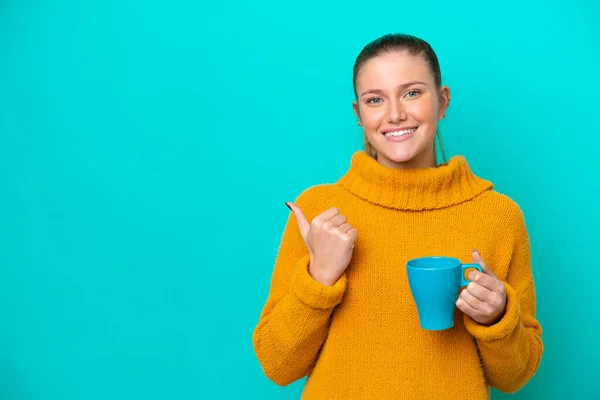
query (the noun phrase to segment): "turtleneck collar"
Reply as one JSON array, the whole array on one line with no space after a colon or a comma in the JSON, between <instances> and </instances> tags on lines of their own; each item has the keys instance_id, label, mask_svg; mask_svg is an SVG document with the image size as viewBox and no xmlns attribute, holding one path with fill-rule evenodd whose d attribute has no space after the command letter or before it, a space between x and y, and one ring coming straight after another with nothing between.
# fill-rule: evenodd
<instances>
[{"instance_id":1,"label":"turtleneck collar","mask_svg":"<svg viewBox=\"0 0 600 400\"><path fill-rule=\"evenodd\" d=\"M380 164L365 152L361 150L354 153L352 157L349 170L339 179L338 184L357 196L375 204L396 209L417 211L442 208L461 203L467 201L492 188L492 183L475 176L471 171L465 158L461 156L454 156L447 162L436 167L408 169L387 168Z\"/></svg>"}]
</instances>

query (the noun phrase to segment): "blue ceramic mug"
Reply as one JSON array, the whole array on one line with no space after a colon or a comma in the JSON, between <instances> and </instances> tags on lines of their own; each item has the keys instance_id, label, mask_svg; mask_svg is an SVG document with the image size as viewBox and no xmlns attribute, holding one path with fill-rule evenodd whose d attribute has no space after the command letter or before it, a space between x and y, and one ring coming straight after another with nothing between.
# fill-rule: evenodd
<instances>
[{"instance_id":1,"label":"blue ceramic mug","mask_svg":"<svg viewBox=\"0 0 600 400\"><path fill-rule=\"evenodd\" d=\"M456 258L434 256L413 259L407 262L407 272L410 289L417 308L420 325L425 330L442 330L452 328L454 320L455 303L458 297L459 290L462 286L466 286L470 281L465 278L467 269L476 269L481 272L481 267L477 264L463 264Z\"/></svg>"}]
</instances>

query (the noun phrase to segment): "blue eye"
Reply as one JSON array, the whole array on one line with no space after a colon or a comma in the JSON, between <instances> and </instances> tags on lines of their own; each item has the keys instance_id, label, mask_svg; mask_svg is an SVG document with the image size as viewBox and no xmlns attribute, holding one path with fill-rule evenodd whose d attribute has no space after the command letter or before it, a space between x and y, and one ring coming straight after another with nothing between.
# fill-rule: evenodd
<instances>
[{"instance_id":1,"label":"blue eye","mask_svg":"<svg viewBox=\"0 0 600 400\"><path fill-rule=\"evenodd\" d=\"M408 92L407 92L406 96L411 97L411 98L416 96L421 92L417 90L412 90ZM412 93L415 95L407 96Z\"/></svg>"},{"instance_id":2,"label":"blue eye","mask_svg":"<svg viewBox=\"0 0 600 400\"><path fill-rule=\"evenodd\" d=\"M368 99L367 102L369 104L378 104L380 103L382 99L380 98L370 98L372 99Z\"/></svg>"}]
</instances>

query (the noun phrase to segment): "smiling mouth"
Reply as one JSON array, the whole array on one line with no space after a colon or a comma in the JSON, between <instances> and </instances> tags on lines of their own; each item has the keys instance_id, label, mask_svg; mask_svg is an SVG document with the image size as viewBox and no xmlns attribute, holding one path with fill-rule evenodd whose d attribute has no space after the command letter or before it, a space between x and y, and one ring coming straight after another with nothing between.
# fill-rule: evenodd
<instances>
[{"instance_id":1,"label":"smiling mouth","mask_svg":"<svg viewBox=\"0 0 600 400\"><path fill-rule=\"evenodd\" d=\"M412 128L406 129L388 132L387 132L383 134L387 137L399 137L408 135L416 131L418 127L414 127Z\"/></svg>"}]
</instances>

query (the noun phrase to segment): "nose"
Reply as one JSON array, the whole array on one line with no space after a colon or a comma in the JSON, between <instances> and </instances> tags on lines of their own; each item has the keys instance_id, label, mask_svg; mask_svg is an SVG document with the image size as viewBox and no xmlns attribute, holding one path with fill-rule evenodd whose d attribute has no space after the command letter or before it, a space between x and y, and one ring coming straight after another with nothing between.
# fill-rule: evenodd
<instances>
[{"instance_id":1,"label":"nose","mask_svg":"<svg viewBox=\"0 0 600 400\"><path fill-rule=\"evenodd\" d=\"M401 121L406 120L407 116L401 101L390 101L389 106L387 118L389 123L397 123Z\"/></svg>"}]
</instances>

